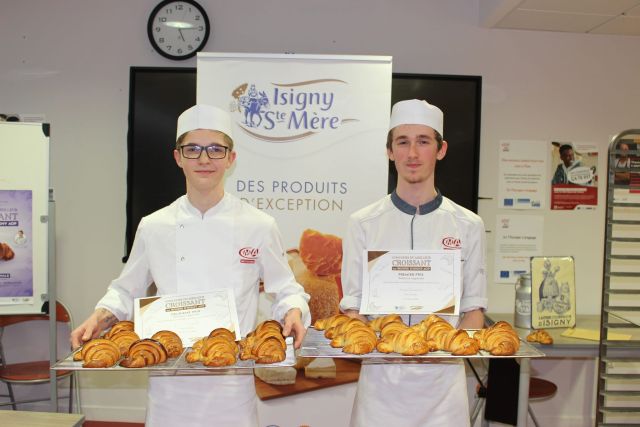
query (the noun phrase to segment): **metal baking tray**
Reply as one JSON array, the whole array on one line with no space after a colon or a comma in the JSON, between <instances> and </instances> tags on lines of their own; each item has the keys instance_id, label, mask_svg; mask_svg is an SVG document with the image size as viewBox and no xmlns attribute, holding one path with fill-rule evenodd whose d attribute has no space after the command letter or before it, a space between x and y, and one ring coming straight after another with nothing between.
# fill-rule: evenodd
<instances>
[{"instance_id":1,"label":"metal baking tray","mask_svg":"<svg viewBox=\"0 0 640 427\"><path fill-rule=\"evenodd\" d=\"M179 357L169 359L165 362L161 364L140 368L126 368L119 365L121 359L115 366L108 368L82 368L82 361L74 361L73 356L76 352L76 350L63 359L54 364L50 369L57 370L98 371L163 371L165 375L180 374L187 374L193 371L211 371L246 370L258 367L265 368L294 366L296 359L293 346L293 338L288 336L285 340L287 344L286 355L286 359L282 362L270 364L259 364L252 360L238 360L234 365L219 367L205 366L200 362L190 363L185 360L187 352L191 351L191 347L185 348ZM199 372L199 374L206 374L206 372Z\"/></svg>"},{"instance_id":2,"label":"metal baking tray","mask_svg":"<svg viewBox=\"0 0 640 427\"><path fill-rule=\"evenodd\" d=\"M516 354L508 356L495 356L483 350L474 355L462 356L453 355L449 352L441 351L430 352L424 355L416 356L407 356L397 353L382 353L375 350L371 353L360 355L356 355L343 352L341 348L334 348L330 346L330 340L324 337L324 332L310 327L308 330L298 355L301 357L312 357L317 358L321 357L342 358L360 359L369 361L373 363L400 363L404 362L411 363L425 363L439 359L476 358L536 358L543 357L546 355L528 343L520 339L520 348ZM472 336L475 330L466 331Z\"/></svg>"}]
</instances>

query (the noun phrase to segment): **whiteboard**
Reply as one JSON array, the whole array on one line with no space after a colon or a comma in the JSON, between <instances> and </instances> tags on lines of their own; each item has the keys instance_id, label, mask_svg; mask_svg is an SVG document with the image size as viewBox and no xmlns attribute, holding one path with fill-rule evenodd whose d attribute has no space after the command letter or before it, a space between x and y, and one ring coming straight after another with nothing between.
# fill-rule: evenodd
<instances>
[{"instance_id":1,"label":"whiteboard","mask_svg":"<svg viewBox=\"0 0 640 427\"><path fill-rule=\"evenodd\" d=\"M0 213L0 283L0 314L16 314L39 313L48 290L48 231L49 189L49 125L40 123L0 122Z\"/></svg>"}]
</instances>

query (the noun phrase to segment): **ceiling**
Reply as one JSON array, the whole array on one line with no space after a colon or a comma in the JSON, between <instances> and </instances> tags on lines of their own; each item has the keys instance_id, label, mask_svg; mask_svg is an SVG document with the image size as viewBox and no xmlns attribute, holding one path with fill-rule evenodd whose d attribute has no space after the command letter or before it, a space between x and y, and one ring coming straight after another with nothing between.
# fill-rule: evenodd
<instances>
[{"instance_id":1,"label":"ceiling","mask_svg":"<svg viewBox=\"0 0 640 427\"><path fill-rule=\"evenodd\" d=\"M569 32L576 33L605 34L635 36L640 36L640 0L480 0L480 21L483 26L490 28Z\"/></svg>"}]
</instances>

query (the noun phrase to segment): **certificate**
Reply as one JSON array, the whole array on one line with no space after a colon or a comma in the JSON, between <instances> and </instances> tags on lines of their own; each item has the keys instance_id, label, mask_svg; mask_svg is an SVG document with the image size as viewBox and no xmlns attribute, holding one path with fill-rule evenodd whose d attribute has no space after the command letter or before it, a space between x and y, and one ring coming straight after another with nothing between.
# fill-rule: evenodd
<instances>
[{"instance_id":1,"label":"certificate","mask_svg":"<svg viewBox=\"0 0 640 427\"><path fill-rule=\"evenodd\" d=\"M179 335L185 346L190 346L196 341L208 335L215 328L223 327L235 332L237 340L241 338L238 318L232 289L221 289L212 292L184 295L170 295L140 298L135 299L134 311L135 331L141 338L149 338L159 330L170 330Z\"/></svg>"},{"instance_id":2,"label":"certificate","mask_svg":"<svg viewBox=\"0 0 640 427\"><path fill-rule=\"evenodd\" d=\"M368 262L363 264L363 287L360 314L423 314L436 313L458 315L461 295L461 263L460 250L432 251L365 251L363 256Z\"/></svg>"}]
</instances>

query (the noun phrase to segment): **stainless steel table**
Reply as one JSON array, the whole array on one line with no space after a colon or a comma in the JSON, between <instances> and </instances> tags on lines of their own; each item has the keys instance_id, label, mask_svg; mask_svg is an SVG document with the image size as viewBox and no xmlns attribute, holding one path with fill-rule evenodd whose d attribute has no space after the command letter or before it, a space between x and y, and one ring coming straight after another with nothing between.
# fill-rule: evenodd
<instances>
[{"instance_id":1,"label":"stainless steel table","mask_svg":"<svg viewBox=\"0 0 640 427\"><path fill-rule=\"evenodd\" d=\"M599 354L599 341L580 339L565 337L561 335L567 328L556 328L552 329L544 329L550 334L554 341L552 345L543 345L536 343L531 343L548 357L570 358L574 357L593 358L598 358ZM525 427L527 425L530 370L530 359L525 358L519 360L520 365L519 384L518 411L517 426ZM577 315L576 320L576 328L593 329L600 331L600 315ZM513 325L514 323L514 313L488 313L485 315L488 325L498 321L506 321ZM515 328L520 337L525 339L532 329Z\"/></svg>"}]
</instances>

